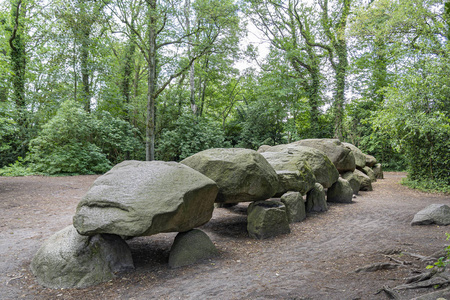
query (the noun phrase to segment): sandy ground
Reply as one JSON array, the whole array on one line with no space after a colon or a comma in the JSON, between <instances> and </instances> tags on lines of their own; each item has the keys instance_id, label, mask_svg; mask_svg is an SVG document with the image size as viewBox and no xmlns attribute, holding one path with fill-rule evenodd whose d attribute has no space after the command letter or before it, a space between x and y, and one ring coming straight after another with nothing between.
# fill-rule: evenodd
<instances>
[{"instance_id":1,"label":"sandy ground","mask_svg":"<svg viewBox=\"0 0 450 300\"><path fill-rule=\"evenodd\" d=\"M424 269L425 265L418 260L399 251L430 255L446 246L445 233L450 231L448 227L432 225L411 227L410 223L415 213L432 203L450 204L450 196L423 193L408 189L398 184L404 173L385 173L386 178L373 184L374 191L360 193L352 204L330 204L328 212L317 214L310 214L305 221L291 225L291 233L267 240L255 240L248 237L246 230L246 205L241 204L231 209L220 208L215 210L212 220L201 228L210 236L220 252L218 257L186 267L171 270L167 264L170 248L175 234L161 234L149 237L136 238L128 242L131 248L136 268L135 272L124 274L109 282L86 289L53 290L41 287L30 272L29 267L32 258L44 241L54 233L71 224L76 206L97 176L0 178L0 299L298 299L389 299L384 292L376 294L383 286L393 287L404 283L404 279L415 271ZM389 262L388 252L398 260L413 263L390 270L384 270L367 273L354 273L359 267L378 262ZM431 291L431 289L401 291L402 299L408 299Z\"/></svg>"}]
</instances>

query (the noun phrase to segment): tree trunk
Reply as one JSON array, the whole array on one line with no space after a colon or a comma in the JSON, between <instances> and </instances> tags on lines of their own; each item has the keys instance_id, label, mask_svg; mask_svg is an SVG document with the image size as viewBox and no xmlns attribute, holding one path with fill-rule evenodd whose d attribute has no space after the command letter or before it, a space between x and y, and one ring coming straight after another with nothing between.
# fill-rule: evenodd
<instances>
[{"instance_id":1,"label":"tree trunk","mask_svg":"<svg viewBox=\"0 0 450 300\"><path fill-rule=\"evenodd\" d=\"M148 2L149 18L149 41L148 64L148 98L147 107L146 142L146 160L150 161L154 160L155 150L155 103L156 73L156 19L155 15L156 5L156 0L151 0Z\"/></svg>"},{"instance_id":2,"label":"tree trunk","mask_svg":"<svg viewBox=\"0 0 450 300\"><path fill-rule=\"evenodd\" d=\"M335 81L336 81L334 105L335 105L335 132L334 137L340 140L344 139L343 138L343 129L344 109L345 99L346 79L346 75L348 64L347 53L346 40L340 40L338 45L335 46L337 56L339 60L336 67L335 72Z\"/></svg>"},{"instance_id":3,"label":"tree trunk","mask_svg":"<svg viewBox=\"0 0 450 300\"><path fill-rule=\"evenodd\" d=\"M130 123L131 117L131 113L129 109L131 100L131 85L133 80L132 75L133 75L134 63L133 59L136 46L131 39L126 47L124 60L123 73L123 79L121 85L122 96L124 100L124 104L125 118L123 118Z\"/></svg>"},{"instance_id":4,"label":"tree trunk","mask_svg":"<svg viewBox=\"0 0 450 300\"><path fill-rule=\"evenodd\" d=\"M196 104L195 97L195 83L194 78L195 68L194 63L192 63L189 69L189 73L190 93L190 101L191 109L194 115L197 115L198 111L198 108ZM185 5L185 24L188 36L190 33L190 0L186 0ZM190 36L189 35L188 40L189 42L187 46L188 56L189 60L191 60L191 49L192 37Z\"/></svg>"},{"instance_id":5,"label":"tree trunk","mask_svg":"<svg viewBox=\"0 0 450 300\"><path fill-rule=\"evenodd\" d=\"M21 110L25 109L26 104L25 101L25 76L26 62L25 45L23 39L23 24L20 23L21 19L25 14L25 9L21 0L12 0L11 5L11 15L13 23L11 24L13 28L9 41L10 47L11 69L14 75L12 76L13 96L17 109ZM19 122L23 124L24 121L21 116Z\"/></svg>"},{"instance_id":6,"label":"tree trunk","mask_svg":"<svg viewBox=\"0 0 450 300\"><path fill-rule=\"evenodd\" d=\"M80 59L82 79L83 86L82 93L82 101L85 109L89 113L91 109L90 104L91 99L90 88L90 81L89 58L89 52L90 26L82 29L81 40L81 50Z\"/></svg>"}]
</instances>

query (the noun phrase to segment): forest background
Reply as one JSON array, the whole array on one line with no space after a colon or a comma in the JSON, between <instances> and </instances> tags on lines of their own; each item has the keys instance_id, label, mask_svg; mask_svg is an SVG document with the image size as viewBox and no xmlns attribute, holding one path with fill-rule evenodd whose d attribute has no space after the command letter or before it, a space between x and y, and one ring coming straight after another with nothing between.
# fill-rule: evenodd
<instances>
[{"instance_id":1,"label":"forest background","mask_svg":"<svg viewBox=\"0 0 450 300\"><path fill-rule=\"evenodd\" d=\"M375 156L387 170L408 170L408 186L450 192L450 3L436 0L285 0L42 0L4 0L0 4L0 176L104 173L113 165L126 159L151 160L179 160L205 149L215 147L242 147L256 149L263 144L274 145L307 138L335 138L352 143L364 152ZM261 41L267 45L267 55L261 57L258 46ZM252 35L258 31L257 42Z\"/></svg>"}]
</instances>

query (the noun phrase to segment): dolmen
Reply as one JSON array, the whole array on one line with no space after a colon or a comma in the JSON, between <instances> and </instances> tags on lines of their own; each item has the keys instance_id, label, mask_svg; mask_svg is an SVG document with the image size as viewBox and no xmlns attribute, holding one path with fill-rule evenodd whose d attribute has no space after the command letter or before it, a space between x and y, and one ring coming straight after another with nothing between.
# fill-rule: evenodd
<instances>
[{"instance_id":1,"label":"dolmen","mask_svg":"<svg viewBox=\"0 0 450 300\"><path fill-rule=\"evenodd\" d=\"M53 288L79 288L100 283L111 279L118 273L134 269L129 248L123 238L152 235L163 232L187 232L206 223L211 219L218 190L216 183L202 174L182 164L171 162L152 162L126 161L117 165L95 181L90 189L78 205L72 225L53 235L40 249L32 261L31 269L41 285ZM174 250L173 261L176 268L184 263L177 257L178 250ZM208 249L204 253L211 255L217 253L209 249L211 244L207 240L205 244ZM195 234L195 239L210 239L205 235Z\"/></svg>"},{"instance_id":2,"label":"dolmen","mask_svg":"<svg viewBox=\"0 0 450 300\"><path fill-rule=\"evenodd\" d=\"M126 240L133 237L154 235L159 233L178 232L170 251L169 266L174 268L184 266L217 255L218 251L205 232L197 229L211 219L215 205L233 205L243 202L250 202L247 211L247 230L250 237L257 239L266 239L290 232L289 223L304 221L308 213L326 212L328 208L327 202L350 203L357 192L373 190L371 183L382 176L382 169L374 157L365 155L356 146L334 139L308 139L284 145L272 146L263 145L257 151L239 148L205 150L191 156L178 163L155 161L150 162L134 161L125 161L115 166L108 172L98 178L77 206L72 225L56 233L45 242L32 260L31 269L40 284L52 288L65 288L84 287L110 280L120 273L134 269L131 252Z\"/></svg>"}]
</instances>

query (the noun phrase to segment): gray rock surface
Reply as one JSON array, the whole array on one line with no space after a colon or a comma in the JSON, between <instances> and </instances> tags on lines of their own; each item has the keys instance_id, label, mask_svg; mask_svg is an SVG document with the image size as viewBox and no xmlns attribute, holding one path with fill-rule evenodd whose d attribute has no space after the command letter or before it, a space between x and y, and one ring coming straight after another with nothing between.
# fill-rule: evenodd
<instances>
[{"instance_id":1,"label":"gray rock surface","mask_svg":"<svg viewBox=\"0 0 450 300\"><path fill-rule=\"evenodd\" d=\"M340 173L351 171L355 170L356 167L354 154L350 149L346 147L337 139L306 139L291 143L299 145L311 147L320 150L324 152L332 162Z\"/></svg>"},{"instance_id":2,"label":"gray rock surface","mask_svg":"<svg viewBox=\"0 0 450 300\"><path fill-rule=\"evenodd\" d=\"M217 203L234 203L255 201L269 199L278 191L278 177L275 171L262 155L253 150L248 149L234 148L227 149L223 148L218 148L202 151L183 160L180 162L198 171L216 182L219 188L219 192L216 199Z\"/></svg>"},{"instance_id":3,"label":"gray rock surface","mask_svg":"<svg viewBox=\"0 0 450 300\"><path fill-rule=\"evenodd\" d=\"M278 201L257 201L250 204L247 211L248 217L247 230L250 237L257 239L264 239L276 236L278 235L290 233L290 229L285 205Z\"/></svg>"},{"instance_id":4,"label":"gray rock surface","mask_svg":"<svg viewBox=\"0 0 450 300\"><path fill-rule=\"evenodd\" d=\"M328 189L327 192L327 202L349 203L351 203L353 198L353 191L348 181L342 178L339 178L337 182L333 184L333 186Z\"/></svg>"},{"instance_id":5,"label":"gray rock surface","mask_svg":"<svg viewBox=\"0 0 450 300\"><path fill-rule=\"evenodd\" d=\"M198 172L184 165L173 162L166 162L154 161L150 162L126 161L117 165L104 175L98 178L78 205L73 224L80 234L87 235L93 235L99 233L109 233L124 236L140 236L151 235L163 232L184 232L204 224L211 219L214 206L214 201L218 191L217 185L210 179Z\"/></svg>"},{"instance_id":6,"label":"gray rock surface","mask_svg":"<svg viewBox=\"0 0 450 300\"><path fill-rule=\"evenodd\" d=\"M365 154L366 158L366 166L370 167L372 168L377 162L377 161L375 157L371 155Z\"/></svg>"},{"instance_id":7,"label":"gray rock surface","mask_svg":"<svg viewBox=\"0 0 450 300\"><path fill-rule=\"evenodd\" d=\"M286 211L289 223L298 222L303 221L306 217L306 215L305 202L301 193L297 192L286 192L280 199L280 201L285 205L286 209Z\"/></svg>"},{"instance_id":8,"label":"gray rock surface","mask_svg":"<svg viewBox=\"0 0 450 300\"><path fill-rule=\"evenodd\" d=\"M218 251L213 243L206 233L198 229L194 229L187 232L178 233L171 247L169 258L169 267L174 268L193 264L199 261L213 257L218 255Z\"/></svg>"},{"instance_id":9,"label":"gray rock surface","mask_svg":"<svg viewBox=\"0 0 450 300\"><path fill-rule=\"evenodd\" d=\"M274 167L279 170L285 169L290 170L300 170L296 166L298 163L301 167L306 166L310 167L316 179L323 187L328 188L338 179L339 173L336 168L327 156L321 151L310 147L300 146L296 144L289 144L285 145L279 145L268 148L262 155L266 157L270 163L272 163ZM307 173L303 173L303 176L308 177ZM310 181L308 180L308 184L304 186L310 186ZM272 153L282 153L280 154L270 154Z\"/></svg>"},{"instance_id":10,"label":"gray rock surface","mask_svg":"<svg viewBox=\"0 0 450 300\"><path fill-rule=\"evenodd\" d=\"M377 165L376 163L372 169L374 173L376 178L379 179L383 179L384 177L383 171L382 169L382 165L379 163L377 163Z\"/></svg>"},{"instance_id":11,"label":"gray rock surface","mask_svg":"<svg viewBox=\"0 0 450 300\"><path fill-rule=\"evenodd\" d=\"M370 178L371 182L376 182L376 176L374 172L371 167L365 166L367 167L364 167L361 171L364 173Z\"/></svg>"},{"instance_id":12,"label":"gray rock surface","mask_svg":"<svg viewBox=\"0 0 450 300\"><path fill-rule=\"evenodd\" d=\"M353 194L357 195L361 187L361 183L359 178L353 173L355 172L347 172L343 174L342 173L342 178L348 181L353 191Z\"/></svg>"},{"instance_id":13,"label":"gray rock surface","mask_svg":"<svg viewBox=\"0 0 450 300\"><path fill-rule=\"evenodd\" d=\"M355 158L355 163L356 167L362 168L366 166L366 157L364 153L358 148L352 144L343 142L342 144L346 147L350 149L352 151Z\"/></svg>"},{"instance_id":14,"label":"gray rock surface","mask_svg":"<svg viewBox=\"0 0 450 300\"><path fill-rule=\"evenodd\" d=\"M316 183L314 188L310 190L307 194L306 201L306 212L323 212L328 210L327 202L326 201L326 197L324 189L322 185L318 183Z\"/></svg>"},{"instance_id":15,"label":"gray rock surface","mask_svg":"<svg viewBox=\"0 0 450 300\"><path fill-rule=\"evenodd\" d=\"M299 192L303 195L313 187L316 181L316 178L312 168L300 153L296 151L289 151L287 150L280 152L265 152L261 154L275 170L279 179L279 188L277 192L279 196L289 191L294 191Z\"/></svg>"},{"instance_id":16,"label":"gray rock surface","mask_svg":"<svg viewBox=\"0 0 450 300\"><path fill-rule=\"evenodd\" d=\"M96 235L91 237L79 235L73 226L69 226L64 229L56 233L45 242L34 257L31 264L31 269L40 284L46 287L58 289L65 288L82 288L98 284L115 278L115 273L129 271L134 269L131 252L126 242L116 235Z\"/></svg>"},{"instance_id":17,"label":"gray rock surface","mask_svg":"<svg viewBox=\"0 0 450 300\"><path fill-rule=\"evenodd\" d=\"M414 217L410 225L427 225L431 224L444 225L450 225L450 206L443 204L432 204L417 213Z\"/></svg>"},{"instance_id":18,"label":"gray rock surface","mask_svg":"<svg viewBox=\"0 0 450 300\"><path fill-rule=\"evenodd\" d=\"M361 171L359 170L355 170L353 173L359 181L360 183L360 191L371 191L373 190L372 186L372 182L368 176Z\"/></svg>"}]
</instances>

